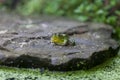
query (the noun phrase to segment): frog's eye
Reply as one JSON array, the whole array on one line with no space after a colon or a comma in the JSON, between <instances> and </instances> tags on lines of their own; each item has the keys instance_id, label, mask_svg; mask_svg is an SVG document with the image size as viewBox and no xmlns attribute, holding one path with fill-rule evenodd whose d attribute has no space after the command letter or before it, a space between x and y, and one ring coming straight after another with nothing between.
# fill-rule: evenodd
<instances>
[{"instance_id":1,"label":"frog's eye","mask_svg":"<svg viewBox=\"0 0 120 80\"><path fill-rule=\"evenodd\" d=\"M58 36L58 34L56 33L51 36Z\"/></svg>"},{"instance_id":2,"label":"frog's eye","mask_svg":"<svg viewBox=\"0 0 120 80\"><path fill-rule=\"evenodd\" d=\"M66 34L62 34L62 36L68 36Z\"/></svg>"},{"instance_id":3,"label":"frog's eye","mask_svg":"<svg viewBox=\"0 0 120 80\"><path fill-rule=\"evenodd\" d=\"M66 34L62 34L62 38L63 37L67 39L69 39L69 36Z\"/></svg>"}]
</instances>

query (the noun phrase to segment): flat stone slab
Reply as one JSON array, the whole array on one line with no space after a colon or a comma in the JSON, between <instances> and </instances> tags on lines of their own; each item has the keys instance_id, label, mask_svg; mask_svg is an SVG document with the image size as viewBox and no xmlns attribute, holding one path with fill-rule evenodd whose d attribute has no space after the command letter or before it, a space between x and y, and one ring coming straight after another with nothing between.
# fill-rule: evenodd
<instances>
[{"instance_id":1,"label":"flat stone slab","mask_svg":"<svg viewBox=\"0 0 120 80\"><path fill-rule=\"evenodd\" d=\"M60 18L56 17L44 17L46 16L38 17L25 17L13 14L10 14L0 13L0 64L2 65L19 67L32 68L46 68L50 70L56 70L67 71L71 70L88 69L97 65L103 62L109 58L115 56L119 50L119 46L118 42L111 38L111 37L113 30L111 26L103 24L97 23L84 23L77 21L69 19ZM50 41L51 36L55 33L62 33L70 35L70 39L74 40L76 44L75 46L63 46L53 45Z\"/></svg>"}]
</instances>

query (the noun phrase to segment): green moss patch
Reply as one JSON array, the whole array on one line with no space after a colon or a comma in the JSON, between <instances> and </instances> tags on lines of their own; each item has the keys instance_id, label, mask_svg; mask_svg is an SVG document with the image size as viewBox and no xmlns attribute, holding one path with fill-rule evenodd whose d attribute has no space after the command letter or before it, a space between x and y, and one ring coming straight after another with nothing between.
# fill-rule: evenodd
<instances>
[{"instance_id":1,"label":"green moss patch","mask_svg":"<svg viewBox=\"0 0 120 80\"><path fill-rule=\"evenodd\" d=\"M112 58L104 63L89 70L81 70L77 71L63 72L50 71L46 70L42 73L41 73L40 69L24 69L14 68L2 66L0 68L0 80L120 80L120 57L119 55L117 56L113 58Z\"/></svg>"}]
</instances>

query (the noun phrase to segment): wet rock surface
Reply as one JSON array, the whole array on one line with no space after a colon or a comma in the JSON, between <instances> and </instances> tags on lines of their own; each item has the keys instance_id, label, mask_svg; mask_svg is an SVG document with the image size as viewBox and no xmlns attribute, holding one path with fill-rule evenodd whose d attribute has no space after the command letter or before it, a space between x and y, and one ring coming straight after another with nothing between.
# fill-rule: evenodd
<instances>
[{"instance_id":1,"label":"wet rock surface","mask_svg":"<svg viewBox=\"0 0 120 80\"><path fill-rule=\"evenodd\" d=\"M103 62L107 59L117 54L119 47L118 42L111 38L111 37L113 30L110 26L98 23L82 23L78 21L67 19L55 17L44 17L46 16L38 17L25 17L13 14L10 14L0 13L0 64L3 65L19 67L32 68L47 68L50 70L56 70L67 71L71 70L88 69L97 65ZM69 35L70 39L75 41L76 45L74 46L63 46L53 45L50 41L51 36L55 33L64 33Z\"/></svg>"}]
</instances>

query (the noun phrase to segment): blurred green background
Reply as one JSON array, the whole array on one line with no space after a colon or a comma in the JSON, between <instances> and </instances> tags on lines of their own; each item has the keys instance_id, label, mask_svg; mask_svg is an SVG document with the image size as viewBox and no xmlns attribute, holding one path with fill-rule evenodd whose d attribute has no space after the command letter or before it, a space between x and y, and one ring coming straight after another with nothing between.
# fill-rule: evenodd
<instances>
[{"instance_id":1,"label":"blurred green background","mask_svg":"<svg viewBox=\"0 0 120 80\"><path fill-rule=\"evenodd\" d=\"M61 16L65 16L77 19L81 21L86 21L99 22L109 24L115 29L114 33L117 34L113 37L117 37L115 38L120 39L120 0L0 0L0 9L3 10L14 11L19 13L23 15L30 15L37 14L37 15L41 14L50 15Z\"/></svg>"},{"instance_id":2,"label":"blurred green background","mask_svg":"<svg viewBox=\"0 0 120 80\"><path fill-rule=\"evenodd\" d=\"M120 40L120 0L0 0L0 10L3 11L11 12L15 12L19 14L27 16L30 15L42 15L40 14L58 16L69 17L75 19L77 19L84 22L98 22L107 24L111 25L114 29L114 37L118 40ZM26 69L10 68L2 66L0 66L0 80L120 80L120 76L119 78L120 72L120 51L119 54L115 57L101 65L89 70L85 71L81 70L82 71L71 72L67 72L63 74L63 72L53 72L45 71L45 73L43 74L41 74L39 69Z\"/></svg>"}]
</instances>

